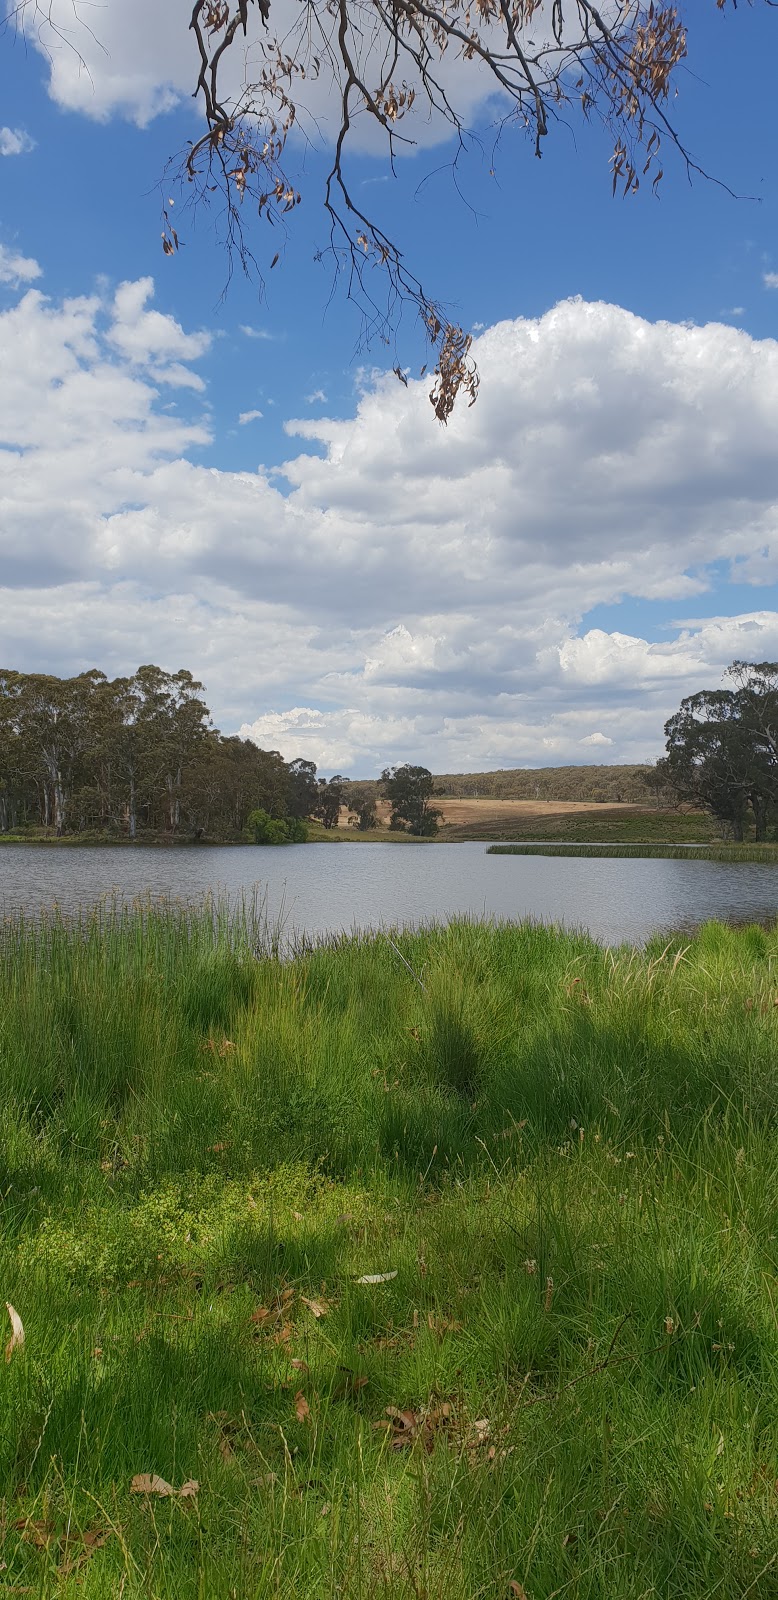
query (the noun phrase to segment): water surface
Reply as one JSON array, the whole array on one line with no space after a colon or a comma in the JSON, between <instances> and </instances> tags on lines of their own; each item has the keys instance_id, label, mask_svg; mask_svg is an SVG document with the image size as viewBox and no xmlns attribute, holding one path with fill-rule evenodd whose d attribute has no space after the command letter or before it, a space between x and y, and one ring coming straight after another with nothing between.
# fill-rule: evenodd
<instances>
[{"instance_id":1,"label":"water surface","mask_svg":"<svg viewBox=\"0 0 778 1600\"><path fill-rule=\"evenodd\" d=\"M236 899L257 889L265 897L270 921L284 920L287 930L319 935L335 931L446 920L459 915L516 920L531 917L587 930L605 943L640 942L654 932L692 925L704 919L761 920L778 913L778 865L693 861L489 856L483 844L340 843L282 847L182 847L170 848L0 846L0 910L5 917L19 910L33 916L55 904L67 913L89 908L111 893L130 901L148 894L197 902L210 891Z\"/></svg>"}]
</instances>

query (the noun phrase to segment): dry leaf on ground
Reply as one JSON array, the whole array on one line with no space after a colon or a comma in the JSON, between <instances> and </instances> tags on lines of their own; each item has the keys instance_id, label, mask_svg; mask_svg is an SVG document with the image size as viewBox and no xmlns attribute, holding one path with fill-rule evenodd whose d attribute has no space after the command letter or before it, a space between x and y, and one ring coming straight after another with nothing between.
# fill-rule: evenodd
<instances>
[{"instance_id":1,"label":"dry leaf on ground","mask_svg":"<svg viewBox=\"0 0 778 1600\"><path fill-rule=\"evenodd\" d=\"M25 1541L32 1544L37 1548L47 1548L55 1532L53 1523L45 1520L37 1520L26 1518L20 1518L14 1524L15 1529L20 1532Z\"/></svg>"},{"instance_id":2,"label":"dry leaf on ground","mask_svg":"<svg viewBox=\"0 0 778 1600\"><path fill-rule=\"evenodd\" d=\"M19 1315L11 1304L6 1301L6 1308L11 1322L12 1334L5 1347L5 1362L9 1363L15 1350L21 1348L25 1342L25 1331Z\"/></svg>"},{"instance_id":3,"label":"dry leaf on ground","mask_svg":"<svg viewBox=\"0 0 778 1600\"><path fill-rule=\"evenodd\" d=\"M322 1300L313 1299L301 1296L301 1301L312 1313L317 1320L325 1316L329 1309L327 1303Z\"/></svg>"},{"instance_id":4,"label":"dry leaf on ground","mask_svg":"<svg viewBox=\"0 0 778 1600\"><path fill-rule=\"evenodd\" d=\"M522 1584L515 1580L511 1580L509 1587L509 1593L513 1600L528 1600L527 1594Z\"/></svg>"},{"instance_id":5,"label":"dry leaf on ground","mask_svg":"<svg viewBox=\"0 0 778 1600\"><path fill-rule=\"evenodd\" d=\"M138 1474L133 1477L130 1486L130 1493L153 1495L161 1497L194 1498L199 1490L199 1483L195 1480L188 1480L177 1490L159 1475L153 1474Z\"/></svg>"},{"instance_id":6,"label":"dry leaf on ground","mask_svg":"<svg viewBox=\"0 0 778 1600\"><path fill-rule=\"evenodd\" d=\"M361 1276L356 1279L356 1283L362 1285L377 1285L385 1283L397 1278L398 1274L398 1270L391 1270L383 1273L367 1274Z\"/></svg>"},{"instance_id":7,"label":"dry leaf on ground","mask_svg":"<svg viewBox=\"0 0 778 1600\"><path fill-rule=\"evenodd\" d=\"M298 1391L295 1396L295 1410L298 1421L303 1422L310 1416L310 1407L302 1391Z\"/></svg>"}]
</instances>

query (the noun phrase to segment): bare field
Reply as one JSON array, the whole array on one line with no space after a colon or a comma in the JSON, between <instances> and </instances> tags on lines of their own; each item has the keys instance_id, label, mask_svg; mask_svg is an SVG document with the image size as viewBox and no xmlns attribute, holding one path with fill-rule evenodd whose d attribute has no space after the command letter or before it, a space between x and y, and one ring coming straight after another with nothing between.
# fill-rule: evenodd
<instances>
[{"instance_id":1,"label":"bare field","mask_svg":"<svg viewBox=\"0 0 778 1600\"><path fill-rule=\"evenodd\" d=\"M611 816L615 813L628 815L646 808L634 803L609 803L605 806L595 801L554 801L458 797L435 797L433 804L441 811L441 826L461 826L477 824L499 824L585 813L607 811ZM378 800L377 813L382 827L388 827L391 810L388 800ZM348 828L348 811L343 807L339 822L339 828Z\"/></svg>"}]
</instances>

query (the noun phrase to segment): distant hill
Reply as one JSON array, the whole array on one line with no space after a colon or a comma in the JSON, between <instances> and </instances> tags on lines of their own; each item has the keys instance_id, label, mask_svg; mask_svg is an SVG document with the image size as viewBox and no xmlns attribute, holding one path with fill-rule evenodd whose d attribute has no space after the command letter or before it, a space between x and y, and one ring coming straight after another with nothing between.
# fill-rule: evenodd
<instances>
[{"instance_id":1,"label":"distant hill","mask_svg":"<svg viewBox=\"0 0 778 1600\"><path fill-rule=\"evenodd\" d=\"M653 803L653 794L646 781L653 769L650 765L589 765L534 769L504 769L482 773L435 775L436 789L444 796L467 798L488 798L557 801L590 801L608 803L629 802L649 805Z\"/></svg>"}]
</instances>

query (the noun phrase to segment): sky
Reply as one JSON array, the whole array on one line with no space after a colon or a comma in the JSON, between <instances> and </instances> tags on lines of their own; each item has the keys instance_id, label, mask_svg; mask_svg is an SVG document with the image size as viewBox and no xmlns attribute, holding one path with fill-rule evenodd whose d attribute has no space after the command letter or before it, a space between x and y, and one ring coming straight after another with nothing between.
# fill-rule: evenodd
<instances>
[{"instance_id":1,"label":"sky","mask_svg":"<svg viewBox=\"0 0 778 1600\"><path fill-rule=\"evenodd\" d=\"M217 215L183 206L167 164L201 128L194 102L190 0L51 1L71 43L45 49L10 26L0 36L4 80L0 126L0 665L26 671L127 673L148 660L201 679L215 724L332 772L371 777L391 763L420 762L439 772L656 759L663 751L663 724L686 694L719 684L730 661L778 659L778 190L772 80L778 12L764 4L721 12L712 0L688 4L691 50L672 112L685 143L713 178L692 180L668 151L659 193L612 199L607 136L572 119L551 130L541 162L517 130L492 149L493 104L452 66L475 135L456 172L440 126L414 125L418 147L398 161L394 178L380 149L358 135L350 166L355 193L402 242L410 265L474 338L481 394L441 429L430 408L422 333L409 313L390 343L363 347L360 318L317 255L327 236L320 200L332 122L322 101L315 141L296 146L303 202L284 237L257 223L251 236L267 286L229 272ZM161 209L172 198L182 248L170 258L161 251Z\"/></svg>"}]
</instances>

